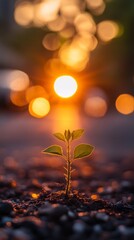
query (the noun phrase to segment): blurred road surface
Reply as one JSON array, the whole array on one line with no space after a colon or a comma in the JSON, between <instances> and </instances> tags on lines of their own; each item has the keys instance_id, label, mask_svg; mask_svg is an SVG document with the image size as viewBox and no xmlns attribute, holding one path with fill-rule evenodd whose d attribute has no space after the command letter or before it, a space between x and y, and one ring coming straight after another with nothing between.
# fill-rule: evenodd
<instances>
[{"instance_id":1,"label":"blurred road surface","mask_svg":"<svg viewBox=\"0 0 134 240\"><path fill-rule=\"evenodd\" d=\"M134 115L125 116L116 113L112 114L108 114L103 118L96 119L92 118L86 117L78 111L70 110L73 112L67 112L67 110L65 115L65 109L58 109L54 111L43 119L36 119L28 115L28 113L6 114L1 114L0 123L0 149L1 157L10 156L26 156L26 158L31 157L38 155L39 156L41 150L49 145L57 142L52 135L53 132L57 132L66 128L70 128L71 130L79 128L85 128L85 134L80 141L87 142L95 146L96 154L100 153L99 154L108 158L117 157L134 156Z\"/></svg>"}]
</instances>

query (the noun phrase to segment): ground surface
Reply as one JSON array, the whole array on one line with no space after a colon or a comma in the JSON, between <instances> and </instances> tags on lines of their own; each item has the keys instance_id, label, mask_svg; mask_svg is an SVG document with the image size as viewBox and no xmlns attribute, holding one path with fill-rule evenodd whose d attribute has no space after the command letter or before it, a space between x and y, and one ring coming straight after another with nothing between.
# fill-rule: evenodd
<instances>
[{"instance_id":1,"label":"ground surface","mask_svg":"<svg viewBox=\"0 0 134 240\"><path fill-rule=\"evenodd\" d=\"M120 131L115 132L115 136L119 136L116 140L109 137L113 134L114 129L107 130L107 125L102 122L100 126L94 123L90 136L87 135L87 141L93 139L94 144L97 148L92 157L82 160L75 161L74 166L76 170L73 174L72 179L72 190L73 194L67 199L63 193L64 187L63 167L64 163L61 159L45 157L41 152L42 148L41 143L44 139L43 143L44 147L51 143L48 133L51 129L44 126L45 138L42 134L44 124L43 122L35 128L37 122L25 121L21 118L17 118L17 122L15 118L2 118L0 128L2 134L0 140L1 144L0 151L1 155L0 178L0 240L82 240L116 240L121 239L123 240L134 239L134 157L132 145L133 130L132 125L132 119L128 121L128 128L124 120L118 125L117 118L113 125ZM102 141L93 137L93 132L99 130L98 136L102 137ZM129 137L125 144L124 136L126 132ZM111 148L107 142L111 140ZM116 144L114 155L112 150ZM122 144L117 141L122 138ZM108 141L106 141L106 133L108 137ZM104 146L108 146L106 152ZM105 129L101 129L104 124ZM104 130L104 136L101 135ZM121 155L121 147L123 150ZM91 130L91 123L89 128ZM4 135L4 129L6 130Z\"/></svg>"}]
</instances>

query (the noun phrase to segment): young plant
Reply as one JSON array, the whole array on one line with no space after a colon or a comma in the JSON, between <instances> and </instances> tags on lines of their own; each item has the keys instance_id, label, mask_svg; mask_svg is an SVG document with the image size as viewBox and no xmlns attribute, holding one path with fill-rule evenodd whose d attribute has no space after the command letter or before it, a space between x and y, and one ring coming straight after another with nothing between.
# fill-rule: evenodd
<instances>
[{"instance_id":1,"label":"young plant","mask_svg":"<svg viewBox=\"0 0 134 240\"><path fill-rule=\"evenodd\" d=\"M75 147L72 153L71 150L71 145L72 141L81 137L84 132L84 130L82 129L80 129L70 132L70 130L65 130L64 134L60 133L54 133L53 135L60 140L66 143L66 152L64 155L62 147L58 145L53 145L43 150L43 153L53 155L57 155L63 157L66 162L66 167L64 167L65 171L65 181L66 179L65 194L67 196L69 196L71 189L71 183L72 171L73 173L74 169L72 169L72 164L74 160L82 158L90 155L93 151L94 147L88 144L80 144Z\"/></svg>"}]
</instances>

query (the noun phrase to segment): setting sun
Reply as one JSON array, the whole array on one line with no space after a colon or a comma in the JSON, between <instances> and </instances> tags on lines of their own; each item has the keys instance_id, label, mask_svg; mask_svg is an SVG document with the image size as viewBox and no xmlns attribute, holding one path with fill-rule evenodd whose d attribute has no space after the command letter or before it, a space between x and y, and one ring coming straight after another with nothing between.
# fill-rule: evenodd
<instances>
[{"instance_id":1,"label":"setting sun","mask_svg":"<svg viewBox=\"0 0 134 240\"><path fill-rule=\"evenodd\" d=\"M54 85L54 89L57 95L63 98L68 98L74 95L77 90L78 86L76 80L74 78L70 76L64 75L65 76L61 76L56 79Z\"/></svg>"}]
</instances>

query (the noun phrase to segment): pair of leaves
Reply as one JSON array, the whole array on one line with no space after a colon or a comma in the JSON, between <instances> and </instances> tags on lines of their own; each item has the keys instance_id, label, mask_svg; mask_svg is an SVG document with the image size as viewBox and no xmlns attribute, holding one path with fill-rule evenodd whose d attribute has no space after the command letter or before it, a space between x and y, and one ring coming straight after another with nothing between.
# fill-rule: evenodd
<instances>
[{"instance_id":1,"label":"pair of leaves","mask_svg":"<svg viewBox=\"0 0 134 240\"><path fill-rule=\"evenodd\" d=\"M94 148L94 147L88 144L81 144L77 146L76 146L74 150L74 154L73 159L83 158L84 157L89 156L92 152ZM57 145L53 145L49 147L44 150L43 152L49 154L63 156L63 151L61 147Z\"/></svg>"},{"instance_id":2,"label":"pair of leaves","mask_svg":"<svg viewBox=\"0 0 134 240\"><path fill-rule=\"evenodd\" d=\"M53 135L60 140L65 142L67 140L68 141L70 139L74 140L80 138L84 132L84 130L82 129L77 129L79 130L74 130L71 134L70 130L65 130L64 136L62 133L54 133Z\"/></svg>"}]
</instances>

